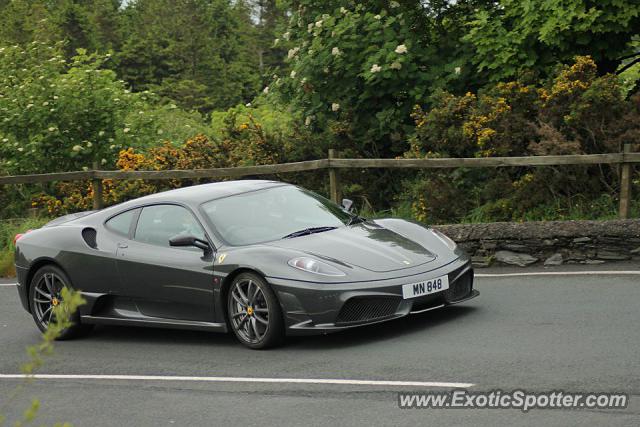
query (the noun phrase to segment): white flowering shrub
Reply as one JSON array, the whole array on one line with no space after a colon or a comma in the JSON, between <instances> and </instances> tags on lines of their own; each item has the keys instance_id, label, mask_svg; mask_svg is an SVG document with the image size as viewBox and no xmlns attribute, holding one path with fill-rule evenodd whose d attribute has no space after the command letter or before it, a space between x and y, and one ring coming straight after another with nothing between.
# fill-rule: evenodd
<instances>
[{"instance_id":1,"label":"white flowering shrub","mask_svg":"<svg viewBox=\"0 0 640 427\"><path fill-rule=\"evenodd\" d=\"M410 115L413 106L429 95L434 78L431 66L433 49L426 45L427 38L415 28L424 18L424 11L418 6L401 5L397 2L367 1L363 2L335 1L320 4L311 0L296 1L299 7L292 15L286 37L291 46L287 58L291 68L288 77L276 79L270 85L270 92L279 94L286 104L292 104L295 111L302 115L301 122L313 129L333 129L339 141L344 141L342 149L352 150L359 155L373 155L385 157L398 155L406 149L402 142L412 127Z\"/></svg>"},{"instance_id":2,"label":"white flowering shrub","mask_svg":"<svg viewBox=\"0 0 640 427\"><path fill-rule=\"evenodd\" d=\"M103 167L113 167L120 149L133 145L147 138L152 124L140 118L131 119L133 112L144 114L146 107L142 94L131 94L122 81L117 80L114 72L103 68L101 63L109 57L97 57L80 51L70 64L62 58L61 45L47 46L37 41L24 47L17 46L0 48L0 171L7 173L43 173L91 168L94 162Z\"/></svg>"}]
</instances>

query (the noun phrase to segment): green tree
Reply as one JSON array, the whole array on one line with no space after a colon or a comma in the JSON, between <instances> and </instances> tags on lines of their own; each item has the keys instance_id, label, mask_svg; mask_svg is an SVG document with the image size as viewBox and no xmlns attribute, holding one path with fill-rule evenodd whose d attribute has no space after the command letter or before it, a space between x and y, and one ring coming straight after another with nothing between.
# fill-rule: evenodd
<instances>
[{"instance_id":1,"label":"green tree","mask_svg":"<svg viewBox=\"0 0 640 427\"><path fill-rule=\"evenodd\" d=\"M0 39L5 44L25 44L32 41L42 41L52 43L63 40L66 42L64 50L67 59L72 58L80 47L92 51L105 52L110 49L118 49L120 45L120 0L95 0L90 2L79 0L13 0L0 5Z\"/></svg>"},{"instance_id":2,"label":"green tree","mask_svg":"<svg viewBox=\"0 0 640 427\"><path fill-rule=\"evenodd\" d=\"M470 23L470 30L463 40L471 44L475 50L474 62L480 70L488 70L493 81L514 77L524 70L531 69L545 76L549 75L557 64L571 62L576 55L589 55L596 61L600 75L615 72L624 57L634 53L631 43L640 28L640 4L635 0L499 0L479 9Z\"/></svg>"},{"instance_id":3,"label":"green tree","mask_svg":"<svg viewBox=\"0 0 640 427\"><path fill-rule=\"evenodd\" d=\"M130 83L135 90L152 89L159 94L175 99L181 107L207 112L215 108L224 108L242 102L248 102L259 89L259 76L255 71L257 65L243 54L243 49L238 39L246 22L240 21L238 13L227 0L189 0L177 2L170 0L139 0L129 5L124 11L126 32L123 50L117 54L118 69L124 79Z\"/></svg>"},{"instance_id":4,"label":"green tree","mask_svg":"<svg viewBox=\"0 0 640 427\"><path fill-rule=\"evenodd\" d=\"M38 42L32 42L25 48L18 46L0 48L0 111L2 115L0 122L0 168L13 173L41 173L79 169L92 166L95 161L102 166L113 164L120 148L143 144L154 132L152 120L138 121L136 127L131 126L131 116L136 113L143 113L147 107L144 94L133 94L125 87L124 82L117 80L115 73L101 66L106 58L89 55L83 50L69 63L65 60L60 43L54 47Z\"/></svg>"}]
</instances>

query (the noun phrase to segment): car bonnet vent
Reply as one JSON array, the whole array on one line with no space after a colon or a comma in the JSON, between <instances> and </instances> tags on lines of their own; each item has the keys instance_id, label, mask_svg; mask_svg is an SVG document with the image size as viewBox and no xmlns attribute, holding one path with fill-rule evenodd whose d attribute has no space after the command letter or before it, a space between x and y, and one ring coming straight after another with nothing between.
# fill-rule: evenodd
<instances>
[{"instance_id":1,"label":"car bonnet vent","mask_svg":"<svg viewBox=\"0 0 640 427\"><path fill-rule=\"evenodd\" d=\"M95 229L93 228L87 227L82 230L82 235L83 239L88 246L94 249L97 249L97 233Z\"/></svg>"}]
</instances>

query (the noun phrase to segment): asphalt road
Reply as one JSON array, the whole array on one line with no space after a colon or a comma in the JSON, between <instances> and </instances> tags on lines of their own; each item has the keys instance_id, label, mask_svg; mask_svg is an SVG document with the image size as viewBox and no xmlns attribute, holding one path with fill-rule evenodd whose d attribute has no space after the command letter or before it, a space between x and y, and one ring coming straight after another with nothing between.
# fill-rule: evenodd
<instances>
[{"instance_id":1,"label":"asphalt road","mask_svg":"<svg viewBox=\"0 0 640 427\"><path fill-rule=\"evenodd\" d=\"M627 410L577 410L535 409L525 413L515 409L398 409L398 391L436 391L432 389L403 386L179 381L116 379L42 379L28 383L12 401L8 397L24 379L0 379L0 411L14 421L35 397L42 403L36 424L69 421L78 426L246 425L485 425L640 425L640 275L601 275L479 277L476 284L482 296L462 305L334 335L290 339L284 347L261 352L244 349L231 336L201 332L115 327L99 327L88 338L60 343L39 373L270 378L340 379L455 382L472 383L470 391L523 389L534 392L561 390L568 392L620 392L632 395ZM0 285L0 374L15 374L26 357L24 348L39 341L39 334L30 316L21 309L15 288ZM623 268L639 270L636 264Z\"/></svg>"}]
</instances>

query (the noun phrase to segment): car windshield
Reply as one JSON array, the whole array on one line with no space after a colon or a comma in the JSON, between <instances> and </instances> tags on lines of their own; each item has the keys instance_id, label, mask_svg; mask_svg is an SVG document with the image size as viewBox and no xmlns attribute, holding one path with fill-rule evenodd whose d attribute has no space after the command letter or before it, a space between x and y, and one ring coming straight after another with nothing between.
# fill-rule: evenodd
<instances>
[{"instance_id":1,"label":"car windshield","mask_svg":"<svg viewBox=\"0 0 640 427\"><path fill-rule=\"evenodd\" d=\"M285 185L231 196L207 202L202 205L203 211L219 235L228 243L234 246L248 245L317 232L327 231L335 227L343 226L348 223L352 216L330 201L318 195L293 186ZM307 233L296 233L305 230L311 230Z\"/></svg>"}]
</instances>

